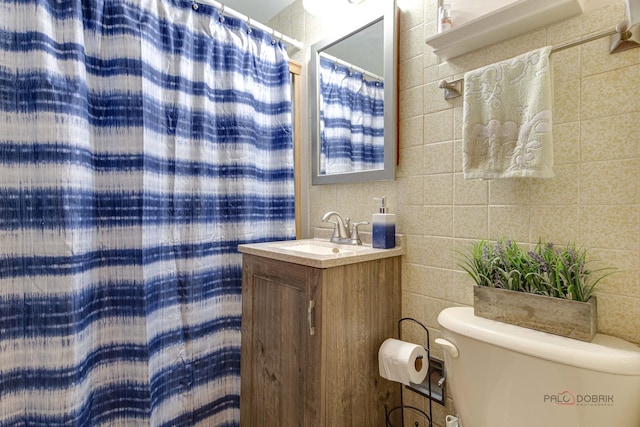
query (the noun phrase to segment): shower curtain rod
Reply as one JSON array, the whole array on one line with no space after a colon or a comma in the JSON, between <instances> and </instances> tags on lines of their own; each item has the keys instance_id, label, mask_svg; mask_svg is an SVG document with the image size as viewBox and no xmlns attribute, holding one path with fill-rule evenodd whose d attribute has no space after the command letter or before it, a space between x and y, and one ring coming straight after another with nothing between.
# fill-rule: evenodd
<instances>
[{"instance_id":1,"label":"shower curtain rod","mask_svg":"<svg viewBox=\"0 0 640 427\"><path fill-rule=\"evenodd\" d=\"M320 52L319 55L329 60L344 66L348 68L352 71L355 71L379 81L384 82L384 77L377 75L357 66L333 56L323 52Z\"/></svg>"},{"instance_id":2,"label":"shower curtain rod","mask_svg":"<svg viewBox=\"0 0 640 427\"><path fill-rule=\"evenodd\" d=\"M279 32L274 29L263 24L233 9L226 7L225 5L214 0L199 0L194 3L194 7L198 3L209 5L219 9L221 14L226 14L247 22L248 25L272 34L274 38L279 39L299 49L303 48L303 43Z\"/></svg>"}]
</instances>

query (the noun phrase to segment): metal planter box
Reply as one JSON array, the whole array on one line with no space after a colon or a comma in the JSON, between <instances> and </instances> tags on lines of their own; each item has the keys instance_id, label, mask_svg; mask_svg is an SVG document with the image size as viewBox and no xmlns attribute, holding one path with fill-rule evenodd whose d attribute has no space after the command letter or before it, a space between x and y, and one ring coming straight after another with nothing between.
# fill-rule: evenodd
<instances>
[{"instance_id":1,"label":"metal planter box","mask_svg":"<svg viewBox=\"0 0 640 427\"><path fill-rule=\"evenodd\" d=\"M579 340L591 342L597 332L597 304L596 297L592 296L587 302L581 302L551 297L482 286L474 286L474 312L476 316L516 325Z\"/></svg>"}]
</instances>

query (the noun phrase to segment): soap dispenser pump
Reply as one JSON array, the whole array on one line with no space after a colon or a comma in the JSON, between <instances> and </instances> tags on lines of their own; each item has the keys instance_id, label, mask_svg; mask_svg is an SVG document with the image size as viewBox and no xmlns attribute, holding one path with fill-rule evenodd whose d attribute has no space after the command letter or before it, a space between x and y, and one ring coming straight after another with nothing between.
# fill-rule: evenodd
<instances>
[{"instance_id":1,"label":"soap dispenser pump","mask_svg":"<svg viewBox=\"0 0 640 427\"><path fill-rule=\"evenodd\" d=\"M372 215L372 246L375 248L386 249L395 248L395 231L396 215L389 213L388 207L386 205L386 197L382 197L373 199L380 202L379 212Z\"/></svg>"}]
</instances>

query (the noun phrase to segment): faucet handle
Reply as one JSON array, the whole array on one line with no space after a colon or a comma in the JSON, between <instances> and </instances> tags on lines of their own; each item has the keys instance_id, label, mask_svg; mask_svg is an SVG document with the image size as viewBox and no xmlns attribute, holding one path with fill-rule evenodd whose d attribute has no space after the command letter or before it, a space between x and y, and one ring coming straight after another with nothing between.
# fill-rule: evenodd
<instances>
[{"instance_id":1,"label":"faucet handle","mask_svg":"<svg viewBox=\"0 0 640 427\"><path fill-rule=\"evenodd\" d=\"M350 238L352 246L353 245L362 245L362 243L361 239L359 235L358 226L363 225L367 225L370 223L367 221L364 221L360 222L355 222L351 224L351 233Z\"/></svg>"}]
</instances>

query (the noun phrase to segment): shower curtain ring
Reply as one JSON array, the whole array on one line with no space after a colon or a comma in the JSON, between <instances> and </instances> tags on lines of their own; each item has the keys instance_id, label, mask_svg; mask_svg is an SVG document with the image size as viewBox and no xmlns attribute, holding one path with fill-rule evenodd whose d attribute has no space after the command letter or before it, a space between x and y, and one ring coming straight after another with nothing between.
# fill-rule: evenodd
<instances>
[{"instance_id":1,"label":"shower curtain ring","mask_svg":"<svg viewBox=\"0 0 640 427\"><path fill-rule=\"evenodd\" d=\"M251 18L249 17L247 17L247 23L246 21L247 27L247 34L251 34L252 33L251 22Z\"/></svg>"},{"instance_id":2,"label":"shower curtain ring","mask_svg":"<svg viewBox=\"0 0 640 427\"><path fill-rule=\"evenodd\" d=\"M219 22L223 23L225 19L223 15L224 14L225 6L225 5L221 3L221 7L219 12L220 16L219 18Z\"/></svg>"}]
</instances>

